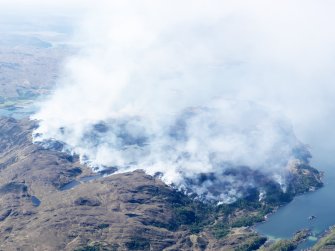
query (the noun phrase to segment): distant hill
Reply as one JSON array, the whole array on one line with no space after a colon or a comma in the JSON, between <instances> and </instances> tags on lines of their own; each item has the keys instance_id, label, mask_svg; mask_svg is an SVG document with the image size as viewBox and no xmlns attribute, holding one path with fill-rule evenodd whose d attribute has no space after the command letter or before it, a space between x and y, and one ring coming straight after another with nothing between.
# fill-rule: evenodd
<instances>
[{"instance_id":1,"label":"distant hill","mask_svg":"<svg viewBox=\"0 0 335 251\"><path fill-rule=\"evenodd\" d=\"M0 46L7 47L16 47L20 46L24 47L43 48L50 48L53 46L52 43L43 40L39 38L34 36L20 35L8 35L6 36L2 36L1 40L0 41Z\"/></svg>"},{"instance_id":2,"label":"distant hill","mask_svg":"<svg viewBox=\"0 0 335 251\"><path fill-rule=\"evenodd\" d=\"M28 34L23 34L15 33L1 33L0 46L0 99L7 99L11 98L28 99L32 97L46 93L55 86L59 71L62 67L63 61L71 52L71 48L66 45L66 39L59 35ZM55 38L53 42L53 35Z\"/></svg>"}]
</instances>

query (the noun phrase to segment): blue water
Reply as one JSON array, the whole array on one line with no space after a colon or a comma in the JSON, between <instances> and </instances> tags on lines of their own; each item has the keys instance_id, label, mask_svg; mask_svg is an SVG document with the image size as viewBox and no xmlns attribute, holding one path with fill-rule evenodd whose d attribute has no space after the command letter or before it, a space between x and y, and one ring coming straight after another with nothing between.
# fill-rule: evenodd
<instances>
[{"instance_id":1,"label":"blue water","mask_svg":"<svg viewBox=\"0 0 335 251\"><path fill-rule=\"evenodd\" d=\"M103 176L99 174L96 175L88 176L81 177L79 180L74 180L64 185L59 189L62 191L64 191L72 189L81 184L84 183L96 180L97 179L102 178Z\"/></svg>"},{"instance_id":2,"label":"blue water","mask_svg":"<svg viewBox=\"0 0 335 251\"><path fill-rule=\"evenodd\" d=\"M308 193L297 197L289 204L281 208L275 213L269 217L267 222L259 224L255 229L260 233L271 238L289 239L296 231L307 228L312 231L312 236L305 242L300 245L296 250L302 250L314 245L318 237L331 226L335 224L335 205L334 201L335 181L334 183L335 175L330 166L325 168L326 170L324 181L324 187L314 192ZM312 220L307 219L312 215L316 216L316 219Z\"/></svg>"},{"instance_id":3,"label":"blue water","mask_svg":"<svg viewBox=\"0 0 335 251\"><path fill-rule=\"evenodd\" d=\"M37 109L35 105L31 104L24 107L16 107L0 108L0 116L12 117L17 119L21 119L27 117L28 117L33 114L36 110Z\"/></svg>"},{"instance_id":4,"label":"blue water","mask_svg":"<svg viewBox=\"0 0 335 251\"><path fill-rule=\"evenodd\" d=\"M36 196L31 196L31 199L33 206L37 207L40 206L41 202Z\"/></svg>"},{"instance_id":5,"label":"blue water","mask_svg":"<svg viewBox=\"0 0 335 251\"><path fill-rule=\"evenodd\" d=\"M61 191L69 190L72 189L77 186L81 184L79 181L75 180L72 181L66 184L61 187L60 188Z\"/></svg>"}]
</instances>

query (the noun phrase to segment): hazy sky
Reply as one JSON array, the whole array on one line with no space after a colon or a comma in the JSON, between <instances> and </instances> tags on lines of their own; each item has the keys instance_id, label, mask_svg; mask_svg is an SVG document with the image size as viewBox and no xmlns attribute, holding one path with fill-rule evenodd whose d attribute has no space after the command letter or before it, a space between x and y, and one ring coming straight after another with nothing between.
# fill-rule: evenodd
<instances>
[{"instance_id":1,"label":"hazy sky","mask_svg":"<svg viewBox=\"0 0 335 251\"><path fill-rule=\"evenodd\" d=\"M79 38L91 34L103 36L104 28L108 28L109 17L108 13L124 3L136 10L138 5L142 5L149 10L150 14L159 13L152 19L159 24L164 23L165 14L180 17L201 23L211 13L213 23L222 26L223 45L228 55L236 66L223 81L231 83L226 85L232 95L237 95L243 98L256 100L267 103L284 111L292 120L295 125L297 132L305 138L323 135L323 131L332 132L329 127L334 109L333 101L335 94L333 70L335 54L334 50L335 34L333 29L334 19L335 2L331 0L295 0L273 1L259 0L251 1L245 0L213 1L150 1L146 0L138 1L123 1L61 0L57 1L37 0L0 0L1 23L7 20L18 22L29 20L42 23L52 16L66 16L75 18L74 26L78 29L77 33ZM129 15L129 11L125 7L120 15ZM93 19L94 29L88 25ZM221 16L223 20L213 20ZM91 43L97 42L89 39ZM81 25L77 25L78 19Z\"/></svg>"},{"instance_id":2,"label":"hazy sky","mask_svg":"<svg viewBox=\"0 0 335 251\"><path fill-rule=\"evenodd\" d=\"M91 1L78 1L74 0L64 1L63 0L57 1L52 1L30 0L26 1L22 0L0 0L0 26L1 24L0 30L7 29L6 31L10 31L14 27L19 30L26 29L30 31L33 29L52 29L52 25L61 26L68 25L70 30L77 25L76 22L82 18L82 16L93 2Z\"/></svg>"},{"instance_id":3,"label":"hazy sky","mask_svg":"<svg viewBox=\"0 0 335 251\"><path fill-rule=\"evenodd\" d=\"M82 125L93 125L96 121L126 114L143 113L151 117L180 112L184 107L206 105L214 98L221 98L256 102L269 109L276 116L285 116L290 120L297 135L302 141L311 145L313 154L319 159L329 159L335 148L335 83L335 34L333 26L335 22L335 2L331 0L283 0L279 1L257 0L174 0L164 1L152 0L92 1L86 0L54 1L0 0L1 23L24 24L29 22L41 25L50 22L65 22L74 29L73 41L79 44L81 53L69 59L59 83L61 87L44 106L38 118L44 120L44 128L52 137L58 134L56 126L70 128L71 135L78 138L70 143L80 150L83 130ZM272 138L274 143L283 141L272 128L271 119L265 119L267 127L261 131L274 133L259 138ZM239 122L247 124L250 118L236 109ZM150 124L149 129L157 132L156 128L168 124L160 118L157 126ZM108 155L104 150L98 154L101 159ZM202 134L197 131L192 133L196 138ZM238 135L239 140L246 135ZM274 148L269 142L269 150ZM255 142L251 144L262 145Z\"/></svg>"},{"instance_id":4,"label":"hazy sky","mask_svg":"<svg viewBox=\"0 0 335 251\"><path fill-rule=\"evenodd\" d=\"M249 165L275 176L286 177L281 172L287 168L294 157L291 150L298 145L287 119L291 122L298 136L303 142L311 144L318 156L322 152L332 153L335 140L334 126L335 98L334 72L335 62L335 34L333 30L335 1L291 0L277 1L259 0L251 1L228 0L172 0L168 1L146 0L122 1L89 1L82 5L77 2L54 6L45 4L45 10L76 16L73 39L80 44L79 53L68 60L56 91L35 117L41 121L38 131L43 138L55 138L66 142L76 151L98 165L119 166L126 172L133 163L149 171L160 171L164 173L165 180L183 182L184 177L192 177L202 171L222 173L222 163L226 161L238 165ZM170 130L176 123L178 127L185 127L181 138L171 136ZM96 137L95 125L103 121L110 129ZM142 146L127 143L123 138L125 134L136 142L147 140ZM205 111L197 110L190 118L187 111L191 107L206 107ZM31 10L43 8L36 4L26 7ZM214 104L212 100L231 100Z\"/></svg>"},{"instance_id":5,"label":"hazy sky","mask_svg":"<svg viewBox=\"0 0 335 251\"><path fill-rule=\"evenodd\" d=\"M121 19L127 17L130 21L136 19L152 22L150 29L166 26L167 21L172 28L174 22L186 24L193 22L191 34L179 33L178 29L183 27L175 26L176 32L170 36L178 36L190 45L203 43L211 51L208 55L212 58L215 50L219 53L217 63L211 66L217 69L217 76L212 75L212 81L221 81L221 87L224 87L224 95L253 100L273 107L281 111L291 119L298 134L311 144L317 134L318 139L323 138L325 143L332 132L333 122L332 116L335 110L333 103L335 96L334 78L335 56L335 33L333 29L335 2L330 0L295 0L273 1L260 0L250 1L246 0L212 1L197 0L193 1L153 1L147 0L135 1L8 1L1 0L0 5L2 10L11 9L10 13L23 12L30 13L59 14L79 17L80 23L77 27L77 39L92 44L100 44L102 48L106 49L106 44L101 45L101 41L110 41L114 43L117 39L109 29L117 27L112 23L115 16L122 23L115 35L120 36L126 35L131 31ZM222 65L223 60L225 65L229 64L229 69ZM203 36L208 36L208 41L203 40ZM199 49L195 55L200 55ZM215 36L216 31L221 34Z\"/></svg>"},{"instance_id":6,"label":"hazy sky","mask_svg":"<svg viewBox=\"0 0 335 251\"><path fill-rule=\"evenodd\" d=\"M62 11L69 10L73 10L71 11L78 10L84 8L89 5L93 5L94 3L93 1L85 0L60 0L56 1L48 0L28 0L30 1L24 0L1 0L0 3L2 10L7 9L23 11L23 10L31 12L40 12L46 10L50 11L55 10L53 11L64 10Z\"/></svg>"}]
</instances>

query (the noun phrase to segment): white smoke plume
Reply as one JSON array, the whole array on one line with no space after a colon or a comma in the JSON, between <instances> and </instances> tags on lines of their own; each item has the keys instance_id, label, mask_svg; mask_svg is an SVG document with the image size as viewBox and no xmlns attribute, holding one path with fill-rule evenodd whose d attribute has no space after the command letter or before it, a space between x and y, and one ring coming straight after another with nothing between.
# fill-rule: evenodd
<instances>
[{"instance_id":1,"label":"white smoke plume","mask_svg":"<svg viewBox=\"0 0 335 251\"><path fill-rule=\"evenodd\" d=\"M196 193L201 197L229 202L244 194L239 188L257 185L253 179L244 180L229 173L232 168L245 166L279 180L285 179L287 167L296 159L306 160L307 153L304 147L297 139L290 124L276 108L288 108L292 103L279 94L291 95L289 85L296 81L293 91L302 87L302 81L315 73L315 60L331 60L320 47L324 40L325 30L318 30L318 34L313 33L321 18L312 23L309 19L315 7L313 1L306 1L304 10L298 13L300 1L282 1L275 4L264 1L188 1L162 1L145 0L141 1L102 1L85 14L74 38L80 46L80 53L68 59L58 87L50 98L41 105L41 110L32 118L40 121L40 126L34 133L34 140L38 142L52 139L64 142L69 150L80 155L82 161L96 168L116 167L119 172L141 169L152 175L159 174L164 182ZM306 52L315 58L313 62L306 62ZM326 5L324 1L316 6L323 9ZM297 37L298 28L303 35ZM329 37L333 43L335 37Z\"/></svg>"}]
</instances>

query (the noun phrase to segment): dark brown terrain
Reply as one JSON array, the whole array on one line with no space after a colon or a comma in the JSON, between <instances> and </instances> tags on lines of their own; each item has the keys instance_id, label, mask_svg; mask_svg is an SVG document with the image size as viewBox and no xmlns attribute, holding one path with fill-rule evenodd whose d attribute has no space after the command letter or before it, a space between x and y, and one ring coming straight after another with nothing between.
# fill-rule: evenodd
<instances>
[{"instance_id":1,"label":"dark brown terrain","mask_svg":"<svg viewBox=\"0 0 335 251\"><path fill-rule=\"evenodd\" d=\"M32 144L30 136L34 124L29 121L18 122L13 119L2 119L0 123L0 143L1 147L0 196L1 206L0 221L0 244L1 250L74 250L79 247L97 243L109 249L131 250L144 249L161 250L183 240L184 231L174 232L167 229L172 220L172 210L167 205L167 200L173 199L174 191L159 181L139 171L131 173L116 175L77 185L73 189L63 190L64 185L81 177L91 175L89 168L83 166L75 159L65 154L50 150L46 150ZM40 206L31 198L41 200Z\"/></svg>"},{"instance_id":2,"label":"dark brown terrain","mask_svg":"<svg viewBox=\"0 0 335 251\"><path fill-rule=\"evenodd\" d=\"M105 177L100 174L92 173L90 168L80 164L77 158L61 152L32 144L31 133L36 123L25 119L20 121L10 118L1 118L0 124L0 250L42 250L192 250L257 250L266 240L248 227L256 222L263 220L265 215L282 203L289 201L291 197L287 198L281 192L271 197L271 201L259 203L258 198L247 198L230 205L215 206L210 203L206 204L193 200L163 183L158 179L147 175L141 171L113 175ZM292 171L294 185L291 186L292 195L322 185L319 173L314 169L304 166ZM53 149L57 149L57 143L53 143Z\"/></svg>"}]
</instances>

